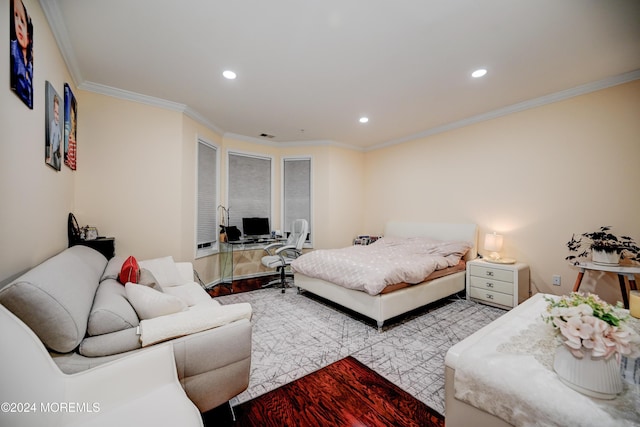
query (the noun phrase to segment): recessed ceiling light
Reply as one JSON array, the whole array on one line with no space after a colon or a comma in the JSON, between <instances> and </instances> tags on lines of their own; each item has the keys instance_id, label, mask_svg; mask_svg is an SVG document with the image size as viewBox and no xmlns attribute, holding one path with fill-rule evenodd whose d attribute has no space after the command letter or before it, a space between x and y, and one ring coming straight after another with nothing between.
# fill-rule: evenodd
<instances>
[{"instance_id":1,"label":"recessed ceiling light","mask_svg":"<svg viewBox=\"0 0 640 427\"><path fill-rule=\"evenodd\" d=\"M234 79L237 77L235 72L228 70L227 70L222 73L225 78L230 79Z\"/></svg>"},{"instance_id":2,"label":"recessed ceiling light","mask_svg":"<svg viewBox=\"0 0 640 427\"><path fill-rule=\"evenodd\" d=\"M359 120L360 123L367 123L369 121L368 117L361 117Z\"/></svg>"},{"instance_id":3,"label":"recessed ceiling light","mask_svg":"<svg viewBox=\"0 0 640 427\"><path fill-rule=\"evenodd\" d=\"M479 69L472 72L471 76L475 78L483 77L483 76L487 74L487 70L485 69Z\"/></svg>"}]
</instances>

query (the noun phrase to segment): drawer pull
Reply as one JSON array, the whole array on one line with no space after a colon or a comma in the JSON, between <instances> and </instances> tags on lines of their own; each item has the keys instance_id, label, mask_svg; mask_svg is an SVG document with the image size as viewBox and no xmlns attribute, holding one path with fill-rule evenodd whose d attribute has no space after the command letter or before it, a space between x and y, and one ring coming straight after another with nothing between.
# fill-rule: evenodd
<instances>
[{"instance_id":1,"label":"drawer pull","mask_svg":"<svg viewBox=\"0 0 640 427\"><path fill-rule=\"evenodd\" d=\"M486 294L486 298L489 299L493 300L494 296L491 294Z\"/></svg>"},{"instance_id":2,"label":"drawer pull","mask_svg":"<svg viewBox=\"0 0 640 427\"><path fill-rule=\"evenodd\" d=\"M492 277L494 276L494 272L492 271L486 271L486 276Z\"/></svg>"},{"instance_id":3,"label":"drawer pull","mask_svg":"<svg viewBox=\"0 0 640 427\"><path fill-rule=\"evenodd\" d=\"M494 286L495 285L491 282L486 282L486 286L489 288L493 288Z\"/></svg>"}]
</instances>

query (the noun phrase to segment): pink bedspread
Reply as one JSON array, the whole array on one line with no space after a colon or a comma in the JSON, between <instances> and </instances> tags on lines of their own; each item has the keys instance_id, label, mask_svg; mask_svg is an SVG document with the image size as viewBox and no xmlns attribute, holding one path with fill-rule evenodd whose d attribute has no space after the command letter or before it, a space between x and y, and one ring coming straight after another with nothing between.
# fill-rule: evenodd
<instances>
[{"instance_id":1,"label":"pink bedspread","mask_svg":"<svg viewBox=\"0 0 640 427\"><path fill-rule=\"evenodd\" d=\"M331 282L347 288L364 291L372 295L377 295L388 285L404 282L412 284L419 283L435 270L455 266L472 246L471 242L457 241L440 241L423 237L400 238L396 237L385 237L370 245L356 245L340 249L316 250L303 255L294 261L291 266L294 272Z\"/></svg>"}]
</instances>

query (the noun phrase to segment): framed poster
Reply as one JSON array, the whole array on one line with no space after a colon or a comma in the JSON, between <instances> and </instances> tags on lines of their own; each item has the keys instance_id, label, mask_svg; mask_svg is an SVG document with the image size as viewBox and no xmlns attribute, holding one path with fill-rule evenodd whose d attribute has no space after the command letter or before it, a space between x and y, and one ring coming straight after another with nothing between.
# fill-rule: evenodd
<instances>
[{"instance_id":1,"label":"framed poster","mask_svg":"<svg viewBox=\"0 0 640 427\"><path fill-rule=\"evenodd\" d=\"M60 122L61 98L48 80L45 84L45 100L46 104L45 117L45 163L59 171L61 170L61 159L62 161L61 149L62 135Z\"/></svg>"},{"instance_id":2,"label":"framed poster","mask_svg":"<svg viewBox=\"0 0 640 427\"><path fill-rule=\"evenodd\" d=\"M64 163L73 170L76 170L76 159L77 145L76 141L77 129L77 102L73 94L69 85L65 82L64 89L64 159Z\"/></svg>"},{"instance_id":3,"label":"framed poster","mask_svg":"<svg viewBox=\"0 0 640 427\"><path fill-rule=\"evenodd\" d=\"M22 0L11 0L10 15L10 85L15 94L31 109L33 109L33 25Z\"/></svg>"}]
</instances>

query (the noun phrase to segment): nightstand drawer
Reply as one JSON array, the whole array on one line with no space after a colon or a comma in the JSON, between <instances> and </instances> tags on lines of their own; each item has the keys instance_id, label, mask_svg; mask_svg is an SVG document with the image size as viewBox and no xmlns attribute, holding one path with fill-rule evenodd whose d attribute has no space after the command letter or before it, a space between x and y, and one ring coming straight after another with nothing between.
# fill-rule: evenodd
<instances>
[{"instance_id":1,"label":"nightstand drawer","mask_svg":"<svg viewBox=\"0 0 640 427\"><path fill-rule=\"evenodd\" d=\"M471 287L470 290L470 297L474 299L480 300L505 306L514 307L513 295Z\"/></svg>"},{"instance_id":2,"label":"nightstand drawer","mask_svg":"<svg viewBox=\"0 0 640 427\"><path fill-rule=\"evenodd\" d=\"M470 276L470 283L471 287L476 288L483 290L493 291L511 295L513 294L513 283L487 278L475 276Z\"/></svg>"},{"instance_id":3,"label":"nightstand drawer","mask_svg":"<svg viewBox=\"0 0 640 427\"><path fill-rule=\"evenodd\" d=\"M508 270L498 269L490 266L470 265L470 275L484 278L488 278L513 283L514 279L514 274L512 270Z\"/></svg>"}]
</instances>

